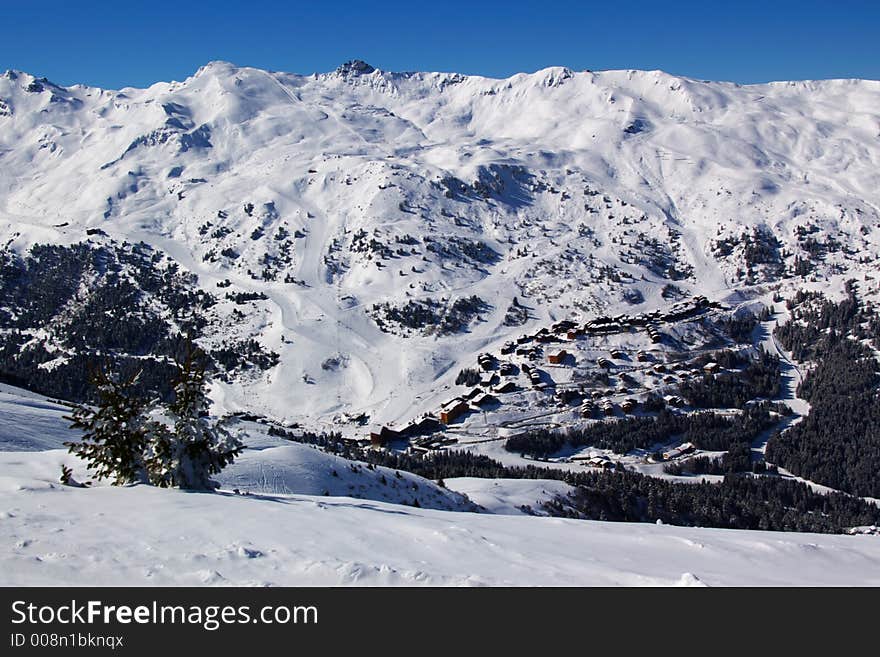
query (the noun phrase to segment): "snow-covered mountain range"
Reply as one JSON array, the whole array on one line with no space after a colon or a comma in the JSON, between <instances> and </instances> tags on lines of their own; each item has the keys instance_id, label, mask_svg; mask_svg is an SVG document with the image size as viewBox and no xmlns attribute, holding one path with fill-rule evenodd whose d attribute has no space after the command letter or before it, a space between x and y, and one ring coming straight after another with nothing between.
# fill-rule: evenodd
<instances>
[{"instance_id":1,"label":"snow-covered mountain range","mask_svg":"<svg viewBox=\"0 0 880 657\"><path fill-rule=\"evenodd\" d=\"M763 286L876 269L880 235L880 82L863 80L785 82L748 86L680 78L658 71L577 71L556 67L503 80L444 73L391 73L354 60L327 74L297 75L211 62L183 81L115 91L82 86L63 87L23 72L8 71L0 77L0 230L8 259L36 244L147 244L198 277L198 287L217 296L205 344L250 337L277 359L217 385L213 395L220 406L325 427L345 414L369 414L371 423L403 421L441 402L458 371L481 350L497 347L525 329L568 318L585 320L604 312L640 312L667 305L670 299L693 293L724 301ZM69 349L47 324L34 333L60 363Z\"/></svg>"},{"instance_id":2,"label":"snow-covered mountain range","mask_svg":"<svg viewBox=\"0 0 880 657\"><path fill-rule=\"evenodd\" d=\"M558 67L501 80L445 73L391 73L353 60L326 74L297 75L211 62L183 81L115 90L60 85L17 70L0 75L0 508L6 577L0 583L405 584L876 584L878 556L872 414L850 422L858 449L837 440L836 425L876 392L880 259L880 81L838 80L741 85L680 78L658 71L575 71ZM193 495L145 487L68 487L56 483L62 464L81 482L92 475L61 448L72 436L61 400L82 400L88 365L106 358L141 371L144 387L167 385L168 362L180 331L195 335L214 365L213 412L228 416L245 438L246 451L221 474L219 495ZM828 361L817 380L841 385L849 406L802 386L820 356ZM578 518L645 520L751 529L729 530L601 523ZM773 535L755 528L850 532L859 536ZM835 352L834 330L853 340L849 352ZM370 450L363 442L371 430L389 450ZM165 531L169 517L187 529L185 536ZM834 452L833 473L814 455Z\"/></svg>"}]
</instances>

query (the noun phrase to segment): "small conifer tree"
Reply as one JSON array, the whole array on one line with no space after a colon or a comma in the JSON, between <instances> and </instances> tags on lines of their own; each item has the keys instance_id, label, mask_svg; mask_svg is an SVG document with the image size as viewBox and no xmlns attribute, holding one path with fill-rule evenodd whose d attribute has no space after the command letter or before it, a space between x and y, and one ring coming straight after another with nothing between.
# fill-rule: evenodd
<instances>
[{"instance_id":1,"label":"small conifer tree","mask_svg":"<svg viewBox=\"0 0 880 657\"><path fill-rule=\"evenodd\" d=\"M149 424L146 451L146 466L151 483L158 486L205 490L216 488L217 484L211 480L211 475L217 474L241 452L243 447L241 441L227 430L222 421L209 418L209 401L206 390L207 382L204 354L188 340L183 358L176 362L177 372L174 382L174 399L165 407L157 407L151 414L152 420Z\"/></svg>"},{"instance_id":2,"label":"small conifer tree","mask_svg":"<svg viewBox=\"0 0 880 657\"><path fill-rule=\"evenodd\" d=\"M96 391L96 405L82 404L74 406L71 415L64 418L71 422L71 428L83 431L81 442L64 442L71 454L83 459L99 480L112 477L114 486L148 481L143 454L147 436L146 401L133 391L140 372L122 380L107 373L103 367L97 367L90 372L89 378Z\"/></svg>"}]
</instances>

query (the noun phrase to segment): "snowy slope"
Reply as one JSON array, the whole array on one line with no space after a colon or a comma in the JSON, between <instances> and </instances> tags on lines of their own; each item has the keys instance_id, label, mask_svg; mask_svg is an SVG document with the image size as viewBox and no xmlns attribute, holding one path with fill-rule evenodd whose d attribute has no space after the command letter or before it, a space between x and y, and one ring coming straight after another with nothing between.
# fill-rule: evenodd
<instances>
[{"instance_id":1,"label":"snowy slope","mask_svg":"<svg viewBox=\"0 0 880 657\"><path fill-rule=\"evenodd\" d=\"M510 515L518 515L524 513L541 513L541 504L552 500L559 496L566 496L573 491L574 487L557 480L523 479L492 479L467 477L445 479L446 487L467 495L469 499L492 513Z\"/></svg>"},{"instance_id":2,"label":"snowy slope","mask_svg":"<svg viewBox=\"0 0 880 657\"><path fill-rule=\"evenodd\" d=\"M218 476L217 480L225 490L238 490L243 493L264 495L299 494L376 500L395 504L412 505L417 501L420 507L444 510L475 511L479 508L463 496L440 487L436 483L407 472L399 472L380 466L373 467L328 454L307 445L263 438L248 433L245 452Z\"/></svg>"},{"instance_id":3,"label":"snowy slope","mask_svg":"<svg viewBox=\"0 0 880 657\"><path fill-rule=\"evenodd\" d=\"M67 429L68 422L63 419L71 409L50 401L39 395L11 386L0 384L0 421L4 427L0 431L0 451L37 451L61 448L63 441L76 440L76 434Z\"/></svg>"},{"instance_id":4,"label":"snowy slope","mask_svg":"<svg viewBox=\"0 0 880 657\"><path fill-rule=\"evenodd\" d=\"M404 472L399 480L387 469L351 471L353 463L299 444L285 443L249 427L248 450L220 476L224 488L219 494L186 492L145 486L73 488L58 484L61 464L73 465L75 480L87 480L81 465L57 445L73 437L56 406L34 395L4 385L0 409L0 585L653 585L880 585L880 543L877 536L839 536L704 529L542 518L523 515L520 505L533 506L569 488L559 481L450 479L446 486L470 497L492 514L467 512L474 506L421 478ZM408 506L417 494L422 508Z\"/></svg>"},{"instance_id":5,"label":"snowy slope","mask_svg":"<svg viewBox=\"0 0 880 657\"><path fill-rule=\"evenodd\" d=\"M234 428L242 438L245 448L242 454L216 478L226 491L238 491L241 495L262 494L300 494L377 500L394 504L411 505L417 502L423 508L463 511L481 511L480 507L461 494L441 487L434 482L413 474L357 462L325 453L313 447L268 435L261 424L243 423ZM8 452L12 463L34 463L52 464L47 476L49 481L58 482L62 464L72 467L77 482L89 481L91 476L81 461L70 455L63 447L64 442L78 440L78 432L72 431L64 417L70 410L35 394L8 385L0 385L0 452Z\"/></svg>"},{"instance_id":6,"label":"snowy slope","mask_svg":"<svg viewBox=\"0 0 880 657\"><path fill-rule=\"evenodd\" d=\"M35 243L82 241L86 229L101 227L111 238L146 241L197 274L205 290L229 279L233 291L262 292L269 298L254 303L251 332L282 357L278 366L252 380L217 387L214 397L223 409L253 411L328 428L345 412L367 412L375 423L406 420L442 401L459 367L487 345L497 346L523 328L504 323L514 296L528 308L527 325L621 309L658 307L664 285L721 299L766 283L792 287L798 281L781 276L808 247L821 253L812 276L876 270L880 227L880 82L860 80L776 83L752 86L698 81L654 71L576 72L557 67L500 80L439 73L394 73L348 64L331 73L302 76L212 62L184 81L116 91L79 86L64 88L15 70L0 77L0 237L18 252ZM445 309L475 294L485 305L449 335L398 326L378 304L434 303ZM779 241L771 262L755 258L738 239L753 232ZM808 225L810 242L797 230Z\"/></svg>"},{"instance_id":7,"label":"snowy slope","mask_svg":"<svg viewBox=\"0 0 880 657\"><path fill-rule=\"evenodd\" d=\"M55 484L59 459L57 452L0 453L0 585L564 585L880 585L880 543L875 536L838 536L692 528L434 511L348 498L281 495L198 494L150 487L75 489Z\"/></svg>"}]
</instances>

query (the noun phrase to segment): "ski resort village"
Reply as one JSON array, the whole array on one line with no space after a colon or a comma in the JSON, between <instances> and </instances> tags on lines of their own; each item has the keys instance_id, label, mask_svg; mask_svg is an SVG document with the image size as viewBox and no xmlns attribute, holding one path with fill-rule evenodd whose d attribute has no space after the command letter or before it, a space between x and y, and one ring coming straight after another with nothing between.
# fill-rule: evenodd
<instances>
[{"instance_id":1,"label":"ski resort village","mask_svg":"<svg viewBox=\"0 0 880 657\"><path fill-rule=\"evenodd\" d=\"M848 79L746 85L698 80L657 71L545 69L502 79L449 73L390 72L353 59L328 72L303 75L211 62L181 80L115 90L59 83L14 69L0 75L0 585L880 585L880 82Z\"/></svg>"}]
</instances>

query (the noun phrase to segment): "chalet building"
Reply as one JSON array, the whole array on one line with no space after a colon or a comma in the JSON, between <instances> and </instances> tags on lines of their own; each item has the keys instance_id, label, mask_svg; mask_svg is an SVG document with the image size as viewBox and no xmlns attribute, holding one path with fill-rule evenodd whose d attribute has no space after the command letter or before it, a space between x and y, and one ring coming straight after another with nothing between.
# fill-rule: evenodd
<instances>
[{"instance_id":1,"label":"chalet building","mask_svg":"<svg viewBox=\"0 0 880 657\"><path fill-rule=\"evenodd\" d=\"M571 461L582 462L592 467L605 468L612 468L614 465L612 461L606 456L588 455L577 455L571 457Z\"/></svg>"},{"instance_id":2,"label":"chalet building","mask_svg":"<svg viewBox=\"0 0 880 657\"><path fill-rule=\"evenodd\" d=\"M584 328L586 333L598 335L605 334L619 333L625 331L626 327L612 320L605 319L607 320L594 320L586 324Z\"/></svg>"},{"instance_id":3,"label":"chalet building","mask_svg":"<svg viewBox=\"0 0 880 657\"><path fill-rule=\"evenodd\" d=\"M610 351L610 357L613 359L622 359L626 356L625 355L623 351L619 349L614 349Z\"/></svg>"},{"instance_id":4,"label":"chalet building","mask_svg":"<svg viewBox=\"0 0 880 657\"><path fill-rule=\"evenodd\" d=\"M469 406L468 403L460 398L451 400L442 405L439 414L441 423L448 425L456 420L469 410Z\"/></svg>"},{"instance_id":5,"label":"chalet building","mask_svg":"<svg viewBox=\"0 0 880 657\"><path fill-rule=\"evenodd\" d=\"M720 369L719 364L715 362L710 362L703 366L703 371L708 374L712 374L717 373Z\"/></svg>"},{"instance_id":6,"label":"chalet building","mask_svg":"<svg viewBox=\"0 0 880 657\"><path fill-rule=\"evenodd\" d=\"M497 374L493 373L490 375L486 375L481 378L480 382L480 386L484 388L488 388L500 382L500 378Z\"/></svg>"},{"instance_id":7,"label":"chalet building","mask_svg":"<svg viewBox=\"0 0 880 657\"><path fill-rule=\"evenodd\" d=\"M637 401L631 398L627 398L621 405L621 408L623 412L628 414L633 412L637 407Z\"/></svg>"},{"instance_id":8,"label":"chalet building","mask_svg":"<svg viewBox=\"0 0 880 657\"><path fill-rule=\"evenodd\" d=\"M488 406L499 404L500 402L498 398L489 393L484 393L473 399L472 403L476 406L482 408Z\"/></svg>"},{"instance_id":9,"label":"chalet building","mask_svg":"<svg viewBox=\"0 0 880 657\"><path fill-rule=\"evenodd\" d=\"M513 363L509 362L505 362L500 365L499 370L499 374L503 376L512 376L516 374L516 367Z\"/></svg>"},{"instance_id":10,"label":"chalet building","mask_svg":"<svg viewBox=\"0 0 880 657\"><path fill-rule=\"evenodd\" d=\"M506 342L501 349L501 355L505 355L513 353L516 348L516 343L512 342Z\"/></svg>"},{"instance_id":11,"label":"chalet building","mask_svg":"<svg viewBox=\"0 0 880 657\"><path fill-rule=\"evenodd\" d=\"M637 352L636 356L638 361L641 362L647 362L649 359L649 354L645 351L641 350Z\"/></svg>"},{"instance_id":12,"label":"chalet building","mask_svg":"<svg viewBox=\"0 0 880 657\"><path fill-rule=\"evenodd\" d=\"M481 353L478 357L478 364L482 370L486 371L491 370L495 362L495 358L491 354L485 353Z\"/></svg>"},{"instance_id":13,"label":"chalet building","mask_svg":"<svg viewBox=\"0 0 880 657\"><path fill-rule=\"evenodd\" d=\"M439 421L431 416L427 415L414 421L400 432L402 436L407 437L428 435L439 431L442 427Z\"/></svg>"},{"instance_id":14,"label":"chalet building","mask_svg":"<svg viewBox=\"0 0 880 657\"><path fill-rule=\"evenodd\" d=\"M610 400L605 400L602 404L602 410L605 415L609 416L613 415L614 411L614 403Z\"/></svg>"},{"instance_id":15,"label":"chalet building","mask_svg":"<svg viewBox=\"0 0 880 657\"><path fill-rule=\"evenodd\" d=\"M672 459L680 456L694 452L695 448L693 444L689 442L684 443L673 449L663 453L663 458L666 460Z\"/></svg>"},{"instance_id":16,"label":"chalet building","mask_svg":"<svg viewBox=\"0 0 880 657\"><path fill-rule=\"evenodd\" d=\"M600 357L597 361L597 365L602 368L609 369L612 367L612 363L607 359L603 357Z\"/></svg>"},{"instance_id":17,"label":"chalet building","mask_svg":"<svg viewBox=\"0 0 880 657\"><path fill-rule=\"evenodd\" d=\"M554 354L549 354L548 360L550 364L563 364L569 355L566 350L561 350Z\"/></svg>"},{"instance_id":18,"label":"chalet building","mask_svg":"<svg viewBox=\"0 0 880 657\"><path fill-rule=\"evenodd\" d=\"M516 384L512 381L507 381L493 388L493 392L501 394L515 392L518 388Z\"/></svg>"},{"instance_id":19,"label":"chalet building","mask_svg":"<svg viewBox=\"0 0 880 657\"><path fill-rule=\"evenodd\" d=\"M580 394L577 390L569 389L558 389L555 396L556 402L562 405L567 405L574 401L578 400L580 398Z\"/></svg>"},{"instance_id":20,"label":"chalet building","mask_svg":"<svg viewBox=\"0 0 880 657\"><path fill-rule=\"evenodd\" d=\"M382 447L393 441L401 438L401 433L386 426L382 426L380 429L370 432L370 443L372 447Z\"/></svg>"},{"instance_id":21,"label":"chalet building","mask_svg":"<svg viewBox=\"0 0 880 657\"><path fill-rule=\"evenodd\" d=\"M581 405L580 410L582 417L587 418L592 417L595 412L595 405L592 401L587 401Z\"/></svg>"},{"instance_id":22,"label":"chalet building","mask_svg":"<svg viewBox=\"0 0 880 657\"><path fill-rule=\"evenodd\" d=\"M483 393L483 389L479 387L475 387L469 391L464 395L463 394L463 399L467 400L471 400Z\"/></svg>"}]
</instances>

